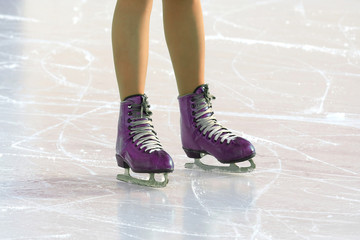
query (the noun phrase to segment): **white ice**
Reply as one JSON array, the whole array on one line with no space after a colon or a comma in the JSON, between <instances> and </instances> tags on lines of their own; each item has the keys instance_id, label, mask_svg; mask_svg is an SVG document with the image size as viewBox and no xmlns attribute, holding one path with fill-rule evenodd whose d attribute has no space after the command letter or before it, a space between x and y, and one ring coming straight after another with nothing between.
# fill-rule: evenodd
<instances>
[{"instance_id":1,"label":"white ice","mask_svg":"<svg viewBox=\"0 0 360 240\"><path fill-rule=\"evenodd\" d=\"M258 168L250 174L227 174L184 169L184 164L190 161L181 148L176 83L162 29L161 1L155 1L151 20L150 55L146 92L149 97L155 128L162 143L175 161L175 171L169 177L170 182L165 189L152 189L116 181L116 175L124 170L117 167L114 154L119 101L111 50L111 23L115 0L90 1L82 0L49 1L45 0L21 1L0 1L0 239L247 239L359 239L360 233L360 13L360 2L356 0L285 0L202 0L206 30L206 80L210 86L211 93L217 97L213 104L216 117L221 123L254 143L257 153L255 159ZM214 158L206 156L203 160L210 164L217 164Z\"/></svg>"}]
</instances>

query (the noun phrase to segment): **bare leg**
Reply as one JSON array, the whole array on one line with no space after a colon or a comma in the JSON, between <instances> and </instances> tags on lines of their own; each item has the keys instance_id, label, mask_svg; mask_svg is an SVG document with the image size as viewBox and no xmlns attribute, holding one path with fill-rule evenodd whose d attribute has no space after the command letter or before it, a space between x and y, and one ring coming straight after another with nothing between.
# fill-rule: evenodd
<instances>
[{"instance_id":1,"label":"bare leg","mask_svg":"<svg viewBox=\"0 0 360 240\"><path fill-rule=\"evenodd\" d=\"M120 96L122 100L131 95L138 94L144 94L145 82L147 70L149 45L149 23L153 0L118 0L116 6L113 19L112 32L112 40L114 61Z\"/></svg>"},{"instance_id":2,"label":"bare leg","mask_svg":"<svg viewBox=\"0 0 360 240\"><path fill-rule=\"evenodd\" d=\"M204 62L205 54L205 46L204 31L203 18L200 0L163 0L163 10L165 34L177 82L179 94L179 96L192 93L196 87L204 83L204 70L205 66Z\"/></svg>"}]
</instances>

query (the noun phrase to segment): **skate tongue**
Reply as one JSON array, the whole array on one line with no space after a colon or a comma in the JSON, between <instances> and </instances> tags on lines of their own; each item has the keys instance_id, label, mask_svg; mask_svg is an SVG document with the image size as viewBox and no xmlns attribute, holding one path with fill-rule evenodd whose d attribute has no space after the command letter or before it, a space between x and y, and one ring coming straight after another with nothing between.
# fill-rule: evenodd
<instances>
[{"instance_id":1,"label":"skate tongue","mask_svg":"<svg viewBox=\"0 0 360 240\"><path fill-rule=\"evenodd\" d=\"M138 94L136 95L132 95L125 98L124 101L130 101L136 104L141 104L143 100L143 97L145 97L145 100L147 98L145 94L144 95Z\"/></svg>"},{"instance_id":2,"label":"skate tongue","mask_svg":"<svg viewBox=\"0 0 360 240\"><path fill-rule=\"evenodd\" d=\"M204 93L208 88L208 84L203 84L201 85L195 89L193 93L200 94Z\"/></svg>"},{"instance_id":3,"label":"skate tongue","mask_svg":"<svg viewBox=\"0 0 360 240\"><path fill-rule=\"evenodd\" d=\"M148 103L146 94L140 95L132 95L124 99L126 100L123 100L129 102L132 107L134 111L132 111L134 115L140 118L146 118L151 116L152 114L152 113L149 109L150 105Z\"/></svg>"},{"instance_id":4,"label":"skate tongue","mask_svg":"<svg viewBox=\"0 0 360 240\"><path fill-rule=\"evenodd\" d=\"M197 98L201 96L201 98L203 97L206 103L206 104L203 105L203 109L202 107L199 112L204 112L208 110L212 106L210 102L211 102L211 99L215 99L215 97L210 94L208 88L208 84L204 84L202 85L201 85L195 89L194 94L198 96L195 97ZM213 114L213 112L209 112L204 114L199 118L207 118L212 116Z\"/></svg>"}]
</instances>

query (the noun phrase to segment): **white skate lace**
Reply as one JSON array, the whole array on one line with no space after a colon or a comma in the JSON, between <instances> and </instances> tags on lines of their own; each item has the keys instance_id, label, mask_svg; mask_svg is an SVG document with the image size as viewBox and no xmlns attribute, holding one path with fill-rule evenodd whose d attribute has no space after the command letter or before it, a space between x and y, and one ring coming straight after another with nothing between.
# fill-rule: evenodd
<instances>
[{"instance_id":1,"label":"white skate lace","mask_svg":"<svg viewBox=\"0 0 360 240\"><path fill-rule=\"evenodd\" d=\"M130 123L130 135L132 135L133 140L134 144L137 140L136 146L140 145L140 149L145 148L145 152L147 151L150 153L161 150L163 149L152 124L152 120L150 117L153 113L149 110L150 104L149 106L146 100L144 96L142 104L133 104L128 107L131 109L131 114L129 114L133 116Z\"/></svg>"},{"instance_id":2,"label":"white skate lace","mask_svg":"<svg viewBox=\"0 0 360 240\"><path fill-rule=\"evenodd\" d=\"M220 143L222 143L226 140L228 145L236 136L230 131L219 123L217 121L213 115L212 105L210 101L216 98L209 93L206 87L205 88L204 95L200 94L193 97L192 100L194 102L192 106L194 110L193 114L196 120L196 127L200 127L200 132L205 136L209 131L208 138L211 139L214 135L214 141L217 141L220 137Z\"/></svg>"}]
</instances>

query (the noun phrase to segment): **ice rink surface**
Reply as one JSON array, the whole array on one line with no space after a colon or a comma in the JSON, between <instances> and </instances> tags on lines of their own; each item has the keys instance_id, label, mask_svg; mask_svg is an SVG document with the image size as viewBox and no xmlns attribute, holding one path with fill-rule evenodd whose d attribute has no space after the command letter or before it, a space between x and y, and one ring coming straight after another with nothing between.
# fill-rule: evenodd
<instances>
[{"instance_id":1,"label":"ice rink surface","mask_svg":"<svg viewBox=\"0 0 360 240\"><path fill-rule=\"evenodd\" d=\"M229 174L185 169L184 164L190 161L181 148L176 84L163 33L161 1L155 0L151 23L150 56L146 92L150 100L155 128L162 143L175 161L175 171L169 176L170 182L165 189L152 189L116 181L116 175L124 171L116 166L114 154L119 101L111 50L111 24L115 0L90 1L82 0L45 1L0 0L0 239L263 239L360 239L360 2L356 0L263 0L202 0L206 30L206 79L211 91L217 98L213 103L217 119L236 133L252 141L257 151L255 172L245 174ZM217 164L213 157L204 157L204 162Z\"/></svg>"}]
</instances>

